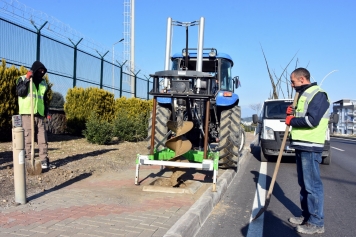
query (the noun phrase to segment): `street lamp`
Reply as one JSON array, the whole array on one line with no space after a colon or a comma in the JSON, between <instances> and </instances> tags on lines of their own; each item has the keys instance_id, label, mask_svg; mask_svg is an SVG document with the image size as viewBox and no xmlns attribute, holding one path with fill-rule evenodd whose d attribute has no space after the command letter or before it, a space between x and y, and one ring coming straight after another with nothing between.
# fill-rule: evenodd
<instances>
[{"instance_id":1,"label":"street lamp","mask_svg":"<svg viewBox=\"0 0 356 237\"><path fill-rule=\"evenodd\" d=\"M113 56L112 57L112 85L114 97L115 97L114 90L114 66L115 68L114 64L115 60L114 62L114 46L118 43L122 42L124 39L123 37L122 39L121 39L115 43L113 44L112 48L112 52Z\"/></svg>"}]
</instances>

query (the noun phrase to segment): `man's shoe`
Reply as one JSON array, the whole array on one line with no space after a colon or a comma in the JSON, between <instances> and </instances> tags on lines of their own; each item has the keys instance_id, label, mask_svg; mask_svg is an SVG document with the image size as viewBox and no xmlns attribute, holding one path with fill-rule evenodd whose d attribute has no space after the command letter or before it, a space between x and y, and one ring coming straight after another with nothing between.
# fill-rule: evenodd
<instances>
[{"instance_id":1,"label":"man's shoe","mask_svg":"<svg viewBox=\"0 0 356 237\"><path fill-rule=\"evenodd\" d=\"M41 161L42 170L43 169L48 169L48 161L46 160L45 160Z\"/></svg>"},{"instance_id":2,"label":"man's shoe","mask_svg":"<svg viewBox=\"0 0 356 237\"><path fill-rule=\"evenodd\" d=\"M303 224L305 225L299 225L296 227L296 231L300 233L307 234L316 234L316 233L320 234L325 232L324 226L321 226L321 227L308 223Z\"/></svg>"},{"instance_id":3,"label":"man's shoe","mask_svg":"<svg viewBox=\"0 0 356 237\"><path fill-rule=\"evenodd\" d=\"M293 224L300 225L303 223L305 218L302 216L298 217L290 217L288 220L289 222Z\"/></svg>"}]
</instances>

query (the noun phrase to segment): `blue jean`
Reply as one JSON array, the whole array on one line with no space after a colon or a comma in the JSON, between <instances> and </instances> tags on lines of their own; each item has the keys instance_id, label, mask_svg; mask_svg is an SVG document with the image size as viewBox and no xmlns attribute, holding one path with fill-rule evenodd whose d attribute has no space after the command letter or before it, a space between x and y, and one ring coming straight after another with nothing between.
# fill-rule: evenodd
<instances>
[{"instance_id":1,"label":"blue jean","mask_svg":"<svg viewBox=\"0 0 356 237\"><path fill-rule=\"evenodd\" d=\"M302 216L306 219L308 223L313 224L317 226L324 226L324 215L323 210L324 198L323 185L320 176L319 164L321 163L322 159L322 153L318 152L312 152L299 150L295 150L297 167L298 183L301 187L300 194L300 200L302 212Z\"/></svg>"}]
</instances>

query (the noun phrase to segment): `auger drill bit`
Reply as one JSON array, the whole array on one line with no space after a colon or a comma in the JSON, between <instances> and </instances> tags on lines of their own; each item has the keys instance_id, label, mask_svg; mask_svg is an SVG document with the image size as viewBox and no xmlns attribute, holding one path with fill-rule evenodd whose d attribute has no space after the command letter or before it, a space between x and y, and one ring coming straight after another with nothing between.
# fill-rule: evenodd
<instances>
[{"instance_id":1,"label":"auger drill bit","mask_svg":"<svg viewBox=\"0 0 356 237\"><path fill-rule=\"evenodd\" d=\"M166 141L165 146L174 151L175 151L175 156L170 160L174 160L176 161L180 160L179 157L187 152L191 149L192 145L192 144L189 140L184 137L184 133L185 134L190 131L193 127L193 122L189 121L183 121L181 112L177 117L177 121L168 121L167 123L167 127L175 133L175 136ZM176 186L178 184L178 180L180 176L182 176L185 172L181 170L173 169L173 173L171 177L171 180L172 186Z\"/></svg>"}]
</instances>

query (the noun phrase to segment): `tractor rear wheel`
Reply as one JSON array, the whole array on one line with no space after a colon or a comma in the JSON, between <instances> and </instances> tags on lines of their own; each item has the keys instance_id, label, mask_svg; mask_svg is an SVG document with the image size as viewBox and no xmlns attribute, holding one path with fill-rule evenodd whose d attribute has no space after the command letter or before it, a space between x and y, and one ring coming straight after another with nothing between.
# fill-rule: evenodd
<instances>
[{"instance_id":1,"label":"tractor rear wheel","mask_svg":"<svg viewBox=\"0 0 356 237\"><path fill-rule=\"evenodd\" d=\"M154 139L154 143L155 147L157 146L157 150L160 150L164 148L167 138L164 138L168 131L167 124L167 123L170 118L171 114L171 110L167 107L157 104L156 111L155 130ZM148 136L146 140L148 140L148 147L146 148L150 149L151 145L151 141L152 123L152 111L151 113L148 122L149 123L147 133L148 131ZM160 143L158 146L156 145Z\"/></svg>"}]
</instances>

